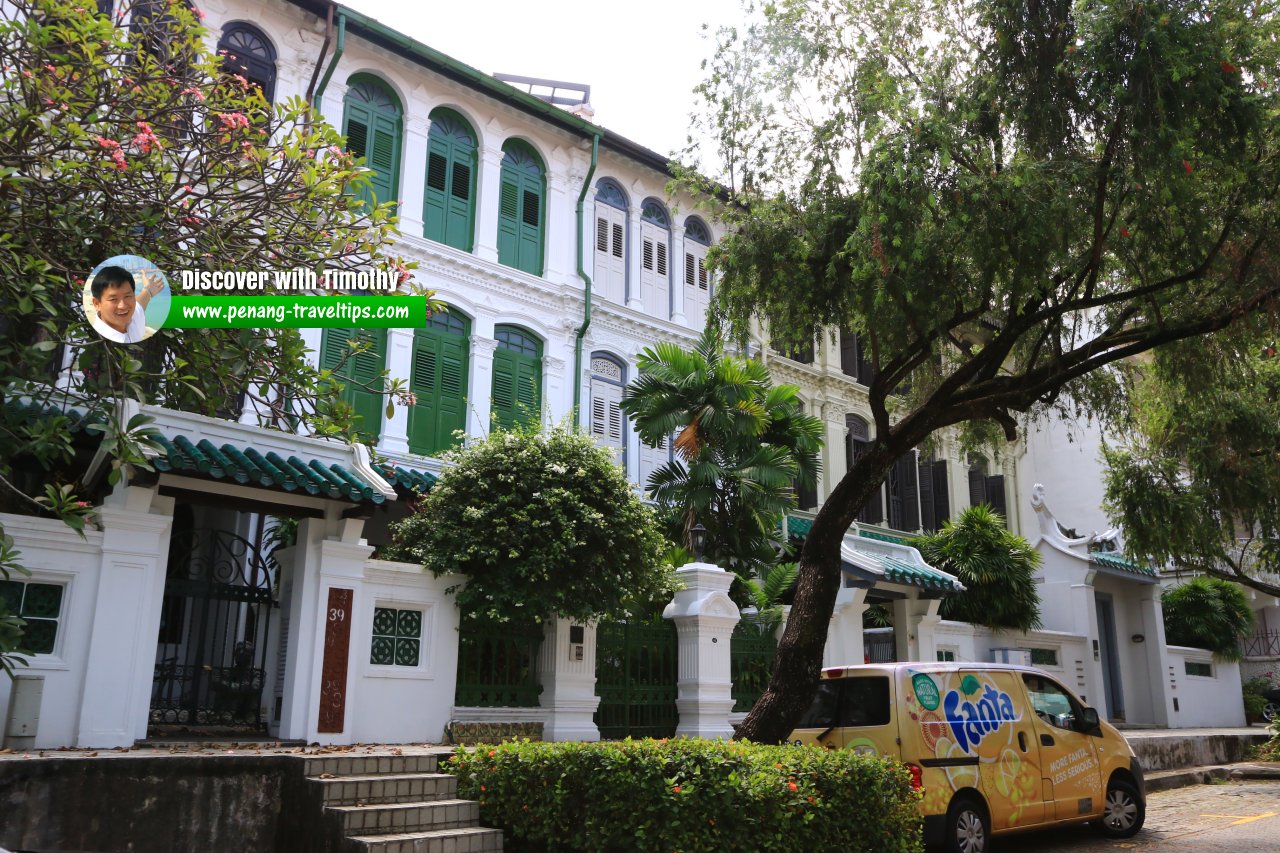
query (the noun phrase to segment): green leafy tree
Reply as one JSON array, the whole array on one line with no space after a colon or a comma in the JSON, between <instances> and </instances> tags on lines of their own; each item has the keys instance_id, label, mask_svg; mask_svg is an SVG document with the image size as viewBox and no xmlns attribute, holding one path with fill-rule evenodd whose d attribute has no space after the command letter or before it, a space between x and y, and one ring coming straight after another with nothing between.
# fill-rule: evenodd
<instances>
[{"instance_id":1,"label":"green leafy tree","mask_svg":"<svg viewBox=\"0 0 1280 853\"><path fill-rule=\"evenodd\" d=\"M111 464L110 482L147 463L143 452L150 430L145 418L121 424L115 403L123 397L216 416L239 416L241 404L252 406L266 424L294 430L303 421L318 435L356 437L354 413L336 392L344 383L337 371L314 369L297 330L160 330L144 343L123 347L108 343L91 330L82 307L84 279L97 264L118 254L140 254L170 274L193 269L398 270L407 278L410 266L386 252L394 234L394 203L368 208L357 197L369 179L361 161L344 150L345 140L301 99L272 104L210 51L198 15L181 3L117 3L118 15L100 13L96 4L66 0L18 0L0 9L0 360L0 397L23 406L0 406L0 510L60 518L79 531L90 517L89 503L73 489L88 457L76 452L81 426L102 436ZM0 575L21 571L21 555L9 544L0 555ZM389 382L373 390L403 395L402 386ZM15 644L0 639L0 660ZM14 635L9 620L0 638Z\"/></svg>"},{"instance_id":2,"label":"green leafy tree","mask_svg":"<svg viewBox=\"0 0 1280 853\"><path fill-rule=\"evenodd\" d=\"M761 320L782 345L803 345L817 329L848 328L860 335L876 375L867 390L875 437L823 504L802 551L797 593L769 688L737 731L753 741L785 738L812 698L840 576L839 541L896 459L941 429L960 425L969 438L1018 438L1020 414L1055 404L1073 415L1117 394L1106 367L1161 345L1204 335L1273 306L1280 289L1276 266L1277 187L1280 183L1276 82L1280 77L1280 41L1274 7L1241 0L1129 0L1099 4L961 0L924 4L884 0L782 0L765 5L752 26L723 32L703 86L702 127L728 175L713 187L696 176L717 171L691 157L686 181L729 228L711 257L719 302L739 336Z\"/></svg>"},{"instance_id":3,"label":"green leafy tree","mask_svg":"<svg viewBox=\"0 0 1280 853\"><path fill-rule=\"evenodd\" d=\"M1241 659L1240 640L1249 635L1253 625L1253 615L1244 592L1235 583L1211 577L1197 577L1181 585L1167 589L1161 594L1167 643L1176 645L1207 649L1223 660L1236 661Z\"/></svg>"},{"instance_id":4,"label":"green leafy tree","mask_svg":"<svg viewBox=\"0 0 1280 853\"><path fill-rule=\"evenodd\" d=\"M751 579L773 565L782 546L781 519L786 509L796 505L792 482L815 483L822 438L822 422L800 411L796 385L773 385L767 368L758 360L726 353L719 333L709 326L691 351L666 341L646 349L637 357L638 377L627 387L621 407L631 417L642 440L654 447L673 434L676 459L653 472L647 485L655 500L676 520L668 535L692 548L689 533L700 522L707 531L705 558Z\"/></svg>"},{"instance_id":5,"label":"green leafy tree","mask_svg":"<svg viewBox=\"0 0 1280 853\"><path fill-rule=\"evenodd\" d=\"M1007 529L1003 517L984 504L967 508L957 519L946 521L940 531L915 538L912 542L927 562L958 577L966 588L964 592L949 595L942 602L939 613L943 618L983 625L992 629L1024 631L1041 627L1039 597L1034 580L1035 571L1042 564L1041 556L1026 539Z\"/></svg>"},{"instance_id":6,"label":"green leafy tree","mask_svg":"<svg viewBox=\"0 0 1280 853\"><path fill-rule=\"evenodd\" d=\"M494 433L447 453L445 474L421 500L417 512L394 527L392 544L383 552L386 558L419 563L436 575L457 574L465 580L450 588L464 614L490 622L533 621L555 616L580 620L622 616L672 594L673 574L663 558L668 546L650 510L639 499L609 452L583 433L561 426L541 432L534 425Z\"/></svg>"},{"instance_id":7,"label":"green leafy tree","mask_svg":"<svg viewBox=\"0 0 1280 853\"><path fill-rule=\"evenodd\" d=\"M1219 334L1195 347L1170 348L1125 373L1125 404L1109 447L1105 448L1107 511L1124 530L1129 552L1155 563L1230 580L1271 595L1280 595L1280 410L1280 359L1260 351L1254 334Z\"/></svg>"}]
</instances>

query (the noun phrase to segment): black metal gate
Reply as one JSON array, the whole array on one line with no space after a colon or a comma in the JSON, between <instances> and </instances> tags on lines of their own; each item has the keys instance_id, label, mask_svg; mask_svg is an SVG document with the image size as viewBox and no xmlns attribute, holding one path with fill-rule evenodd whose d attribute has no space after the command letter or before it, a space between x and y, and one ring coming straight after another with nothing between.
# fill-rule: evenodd
<instances>
[{"instance_id":1,"label":"black metal gate","mask_svg":"<svg viewBox=\"0 0 1280 853\"><path fill-rule=\"evenodd\" d=\"M188 530L175 533L171 541L151 702L150 724L165 725L233 727L258 731L266 729L262 705L270 611L275 604L275 564L251 542L225 530Z\"/></svg>"},{"instance_id":2,"label":"black metal gate","mask_svg":"<svg viewBox=\"0 0 1280 853\"><path fill-rule=\"evenodd\" d=\"M594 718L602 737L612 739L631 737L672 737L679 721L677 708L678 646L676 629L673 623L657 616L650 619L600 623L597 629L596 690L601 700Z\"/></svg>"}]
</instances>

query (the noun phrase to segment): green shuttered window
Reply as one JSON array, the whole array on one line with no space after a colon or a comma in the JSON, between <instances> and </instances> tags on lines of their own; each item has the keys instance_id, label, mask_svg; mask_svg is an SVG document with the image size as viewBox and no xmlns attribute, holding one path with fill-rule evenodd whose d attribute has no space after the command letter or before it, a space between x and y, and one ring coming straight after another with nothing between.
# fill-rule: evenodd
<instances>
[{"instance_id":1,"label":"green shuttered window","mask_svg":"<svg viewBox=\"0 0 1280 853\"><path fill-rule=\"evenodd\" d=\"M541 342L529 333L514 327L498 326L494 333L499 345L494 355L492 397L492 412L495 428L508 429L518 424L537 423L541 415L541 367L542 349Z\"/></svg>"},{"instance_id":2,"label":"green shuttered window","mask_svg":"<svg viewBox=\"0 0 1280 853\"><path fill-rule=\"evenodd\" d=\"M342 398L351 405L360 418L356 429L373 436L375 442L379 436L385 402L382 393L382 376L386 361L386 329L357 330L346 328L324 329L321 346L321 368L333 371L343 385ZM350 342L354 340L367 341L369 345L366 351L351 355Z\"/></svg>"},{"instance_id":3,"label":"green shuttered window","mask_svg":"<svg viewBox=\"0 0 1280 853\"><path fill-rule=\"evenodd\" d=\"M438 313L430 317L427 328L416 330L414 338L410 388L417 400L409 411L409 448L416 453L432 455L453 447L457 442L453 432L465 429L466 396L468 376L469 326L465 318L455 313Z\"/></svg>"},{"instance_id":4,"label":"green shuttered window","mask_svg":"<svg viewBox=\"0 0 1280 853\"><path fill-rule=\"evenodd\" d=\"M431 113L431 127L429 133L427 175L424 205L424 237L469 252L473 249L475 206L475 179L477 168L477 153L476 136L467 122L458 113L441 107Z\"/></svg>"},{"instance_id":5,"label":"green shuttered window","mask_svg":"<svg viewBox=\"0 0 1280 853\"><path fill-rule=\"evenodd\" d=\"M55 650L65 588L58 584L12 581L0 581L0 599L8 613L19 617L26 621L19 644L22 650L37 654L52 654Z\"/></svg>"},{"instance_id":6,"label":"green shuttered window","mask_svg":"<svg viewBox=\"0 0 1280 853\"><path fill-rule=\"evenodd\" d=\"M503 146L504 156L502 161L499 206L498 239L499 262L538 276L543 275L543 250L545 219L545 172L540 160L531 147L517 140L510 140Z\"/></svg>"},{"instance_id":7,"label":"green shuttered window","mask_svg":"<svg viewBox=\"0 0 1280 853\"><path fill-rule=\"evenodd\" d=\"M398 99L381 81L369 75L358 74L351 78L345 101L343 126L348 149L355 156L365 158L365 165L374 171L370 184L359 190L359 196L369 205L396 200L397 196L402 132L402 111Z\"/></svg>"}]
</instances>

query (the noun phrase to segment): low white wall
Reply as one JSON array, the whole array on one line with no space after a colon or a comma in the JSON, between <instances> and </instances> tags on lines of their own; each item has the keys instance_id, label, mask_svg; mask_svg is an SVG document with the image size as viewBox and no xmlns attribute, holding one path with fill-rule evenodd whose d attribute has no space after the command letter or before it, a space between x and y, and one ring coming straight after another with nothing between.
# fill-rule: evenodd
<instances>
[{"instance_id":1,"label":"low white wall","mask_svg":"<svg viewBox=\"0 0 1280 853\"><path fill-rule=\"evenodd\" d=\"M1169 678L1172 695L1178 704L1170 723L1170 728L1207 727L1236 727L1245 725L1240 668L1237 663L1215 660L1208 650L1176 646L1168 646L1170 666ZM1186 666L1187 662L1210 666L1212 676L1188 675Z\"/></svg>"},{"instance_id":2,"label":"low white wall","mask_svg":"<svg viewBox=\"0 0 1280 853\"><path fill-rule=\"evenodd\" d=\"M363 588L355 599L364 603L353 624L353 664L356 670L355 687L351 694L351 736L355 742L409 743L414 742L441 742L454 705L458 651L458 611L453 598L444 592L457 578L436 577L415 564L370 560L365 565ZM401 610L410 609L422 612L421 646L418 667L374 665L371 661L374 610L380 607Z\"/></svg>"},{"instance_id":3,"label":"low white wall","mask_svg":"<svg viewBox=\"0 0 1280 853\"><path fill-rule=\"evenodd\" d=\"M102 532L87 531L84 540L60 521L0 513L0 524L13 539L15 548L21 552L20 561L32 573L30 578L15 574L9 579L18 582L56 584L63 588L53 653L28 656L29 665L16 667L16 674L44 676L43 695L35 744L36 748L50 748L75 744L77 736L86 663L102 557ZM6 675L0 675L0 712L7 721L12 682ZM135 661L118 661L122 690L126 673L135 666ZM136 665L151 666L149 659Z\"/></svg>"}]
</instances>

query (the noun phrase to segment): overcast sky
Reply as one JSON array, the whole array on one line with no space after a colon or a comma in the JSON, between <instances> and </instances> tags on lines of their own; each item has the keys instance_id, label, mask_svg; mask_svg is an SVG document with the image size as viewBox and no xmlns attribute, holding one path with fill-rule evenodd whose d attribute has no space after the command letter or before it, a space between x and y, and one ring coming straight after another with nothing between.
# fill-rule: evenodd
<instances>
[{"instance_id":1,"label":"overcast sky","mask_svg":"<svg viewBox=\"0 0 1280 853\"><path fill-rule=\"evenodd\" d=\"M516 74L590 85L595 122L665 156L684 147L690 113L696 104L691 89L702 80L701 61L711 55L715 40L705 37L722 25L740 24L744 17L739 0L649 0L641 4L612 4L594 0L471 0L409 4L401 0L344 0L345 4L425 44L486 73Z\"/></svg>"}]
</instances>

